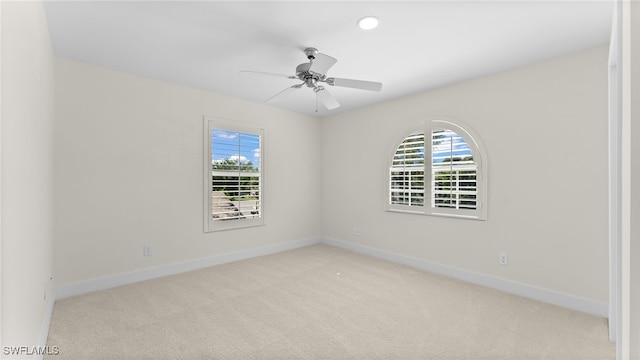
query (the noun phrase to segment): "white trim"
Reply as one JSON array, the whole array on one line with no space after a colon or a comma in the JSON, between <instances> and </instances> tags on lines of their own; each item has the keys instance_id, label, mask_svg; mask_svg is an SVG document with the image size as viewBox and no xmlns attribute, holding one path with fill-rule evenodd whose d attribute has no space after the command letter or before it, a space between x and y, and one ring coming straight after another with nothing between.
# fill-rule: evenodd
<instances>
[{"instance_id":1,"label":"white trim","mask_svg":"<svg viewBox=\"0 0 640 360\"><path fill-rule=\"evenodd\" d=\"M442 275L513 294L578 311L602 317L607 317L609 305L555 291L486 275L427 261L362 245L331 238L308 238L274 245L228 253L205 258L104 277L57 287L55 291L56 299L61 299L153 279L260 256L267 255L320 243L333 246L426 271ZM46 317L47 327L51 317L49 310ZM54 311L52 304L50 311Z\"/></svg>"},{"instance_id":2,"label":"white trim","mask_svg":"<svg viewBox=\"0 0 640 360\"><path fill-rule=\"evenodd\" d=\"M385 162L387 184L391 184L391 174L389 170L392 166L395 153L406 138L417 132L424 134L424 162L422 166L424 170L424 206L418 206L391 204L390 190L388 185L385 194L385 211L433 216L440 216L465 219L479 220L483 221L487 220L488 178L487 154L474 130L463 122L443 116L425 118L403 132L402 136L396 141L392 150L390 159ZM462 210L431 206L432 200L433 172L431 160L432 145L427 146L427 141L431 144L431 135L434 130L451 130L464 139L474 155L474 161L477 168L476 172L477 194L475 210Z\"/></svg>"},{"instance_id":3,"label":"white trim","mask_svg":"<svg viewBox=\"0 0 640 360\"><path fill-rule=\"evenodd\" d=\"M473 272L399 254L345 241L329 238L322 238L321 243L342 248L348 250L385 260L457 279L539 301L582 312L606 318L608 314L608 305L591 300L547 289Z\"/></svg>"},{"instance_id":4,"label":"white trim","mask_svg":"<svg viewBox=\"0 0 640 360\"><path fill-rule=\"evenodd\" d=\"M609 311L608 315L609 323L609 340L616 343L621 330L620 308L621 268L621 210L622 206L621 187L621 171L622 167L621 160L622 129L621 108L621 68L619 67L621 47L619 43L620 23L619 16L620 6L615 4L612 22L612 28L609 55L608 101L609 115L608 123L609 129L608 133L609 147L609 190L608 194L609 202Z\"/></svg>"},{"instance_id":5,"label":"white trim","mask_svg":"<svg viewBox=\"0 0 640 360\"><path fill-rule=\"evenodd\" d=\"M263 195L264 183L264 129L256 125L218 118L213 117L203 116L204 132L204 142L203 146L205 151L204 155L203 174L203 229L205 233L211 232L245 228L264 225L264 199ZM260 162L259 201L260 215L256 218L245 218L234 221L213 221L211 218L212 211L211 204L211 178L212 172L211 167L212 163L211 144L211 133L214 128L259 135L260 139Z\"/></svg>"},{"instance_id":6,"label":"white trim","mask_svg":"<svg viewBox=\"0 0 640 360\"><path fill-rule=\"evenodd\" d=\"M57 299L61 299L69 297L107 289L162 277L200 269L208 267L275 253L316 244L321 241L317 238L309 238L262 247L217 255L212 257L202 258L184 262L165 265L147 269L103 277L81 282L61 286L56 288Z\"/></svg>"},{"instance_id":7,"label":"white trim","mask_svg":"<svg viewBox=\"0 0 640 360\"><path fill-rule=\"evenodd\" d=\"M210 173L209 169L211 168L212 160L210 145L210 139L211 135L209 131L209 119L206 117L203 118L203 147L204 151L203 160L203 229L205 233L210 231L209 226L209 220L211 212L210 187Z\"/></svg>"},{"instance_id":8,"label":"white trim","mask_svg":"<svg viewBox=\"0 0 640 360\"><path fill-rule=\"evenodd\" d=\"M47 296L45 313L43 318L43 322L41 328L39 341L38 343L39 349L46 349L49 331L54 309L55 303L55 292L53 288ZM40 355L36 355L36 359L44 359L44 353ZM49 349L48 349L50 353L54 349Z\"/></svg>"},{"instance_id":9,"label":"white trim","mask_svg":"<svg viewBox=\"0 0 640 360\"><path fill-rule=\"evenodd\" d=\"M3 288L1 279L3 278L2 273L2 246L3 242L2 235L3 231L2 230L2 206L0 206L0 347L4 347L3 337L3 333L1 324L4 324L3 317L2 307L3 292ZM2 111L0 111L0 204L2 204L2 166L3 168L2 159ZM3 53L1 43L0 46L0 109L2 109L2 78L2 55ZM2 8L4 2L0 1L0 22L2 18ZM2 26L0 26L0 39L2 39Z\"/></svg>"}]
</instances>

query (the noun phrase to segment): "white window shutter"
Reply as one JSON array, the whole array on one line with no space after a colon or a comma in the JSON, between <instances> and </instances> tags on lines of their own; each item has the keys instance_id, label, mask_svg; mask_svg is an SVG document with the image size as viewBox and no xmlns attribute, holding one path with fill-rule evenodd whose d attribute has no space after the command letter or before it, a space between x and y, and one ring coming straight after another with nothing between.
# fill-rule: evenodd
<instances>
[{"instance_id":1,"label":"white window shutter","mask_svg":"<svg viewBox=\"0 0 640 360\"><path fill-rule=\"evenodd\" d=\"M264 160L262 155L263 133L262 129L247 124L226 120L205 118L205 139L206 149L204 165L204 189L205 193L204 212L204 231L207 232L263 225L264 210L263 201L263 168Z\"/></svg>"},{"instance_id":2,"label":"white window shutter","mask_svg":"<svg viewBox=\"0 0 640 360\"><path fill-rule=\"evenodd\" d=\"M429 215L448 216L486 220L486 210L481 202L486 195L485 179L481 178L482 173L480 164L483 163L484 152L478 145L477 141L466 130L450 121L434 120L425 123L422 130L418 130L405 137L395 150L390 164L388 176L389 180L387 210Z\"/></svg>"}]
</instances>

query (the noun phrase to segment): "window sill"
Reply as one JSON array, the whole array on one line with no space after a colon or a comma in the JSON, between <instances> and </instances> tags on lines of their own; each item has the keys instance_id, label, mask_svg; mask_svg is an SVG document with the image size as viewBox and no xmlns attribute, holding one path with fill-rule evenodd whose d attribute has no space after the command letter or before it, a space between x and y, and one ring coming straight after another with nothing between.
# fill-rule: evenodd
<instances>
[{"instance_id":1,"label":"window sill","mask_svg":"<svg viewBox=\"0 0 640 360\"><path fill-rule=\"evenodd\" d=\"M205 231L207 233L239 229L257 227L265 225L263 219L240 219L238 220L229 220L221 221L209 222L208 227Z\"/></svg>"},{"instance_id":2,"label":"window sill","mask_svg":"<svg viewBox=\"0 0 640 360\"><path fill-rule=\"evenodd\" d=\"M474 215L459 214L455 213L449 213L434 211L431 212L427 211L423 211L409 210L393 208L388 208L384 211L389 212L400 213L416 215L431 216L453 218L471 220L486 221L486 216Z\"/></svg>"}]
</instances>

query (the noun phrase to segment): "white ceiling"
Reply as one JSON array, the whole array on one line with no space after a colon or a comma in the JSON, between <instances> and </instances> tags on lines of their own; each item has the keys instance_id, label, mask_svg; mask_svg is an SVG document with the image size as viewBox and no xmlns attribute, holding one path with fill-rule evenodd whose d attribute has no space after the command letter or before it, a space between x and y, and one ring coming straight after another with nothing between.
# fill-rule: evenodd
<instances>
[{"instance_id":1,"label":"white ceiling","mask_svg":"<svg viewBox=\"0 0 640 360\"><path fill-rule=\"evenodd\" d=\"M338 62L329 70L328 76L376 81L384 83L380 93L345 88L327 87L343 106L330 112L320 107L316 114L314 92L306 87L272 105L316 116L325 116L499 71L608 43L611 26L613 1L449 1L382 2L292 1L288 2L200 1L189 2L177 1L46 1L45 6L55 54L81 61L253 101L259 102L300 81L283 78L241 75L240 70L252 70L294 75L296 65L307 61L303 51L306 47L315 47L321 52L337 58ZM358 29L355 22L364 15L374 15L380 18L379 28L368 31Z\"/></svg>"}]
</instances>

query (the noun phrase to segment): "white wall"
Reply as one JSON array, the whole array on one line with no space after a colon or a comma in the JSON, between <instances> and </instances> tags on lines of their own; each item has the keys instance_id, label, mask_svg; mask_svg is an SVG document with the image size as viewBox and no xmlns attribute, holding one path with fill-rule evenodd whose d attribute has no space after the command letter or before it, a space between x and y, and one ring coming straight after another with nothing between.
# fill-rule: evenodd
<instances>
[{"instance_id":1,"label":"white wall","mask_svg":"<svg viewBox=\"0 0 640 360\"><path fill-rule=\"evenodd\" d=\"M2 32L2 71L1 194L2 278L1 284L2 346L32 346L44 345L52 303L52 297L48 288L48 280L52 272L53 216L53 57L44 10L41 2L2 2Z\"/></svg>"},{"instance_id":2,"label":"white wall","mask_svg":"<svg viewBox=\"0 0 640 360\"><path fill-rule=\"evenodd\" d=\"M622 15L618 20L622 22L622 30L619 35L622 48L622 159L622 247L621 272L621 321L622 333L617 347L619 359L640 360L640 223L638 219L640 215L640 37L640 1L620 1L617 5L621 7Z\"/></svg>"},{"instance_id":3,"label":"white wall","mask_svg":"<svg viewBox=\"0 0 640 360\"><path fill-rule=\"evenodd\" d=\"M607 304L607 47L602 47L319 120L299 114L64 59L56 58L55 207L55 264L56 284L62 286L99 278L322 235L481 274L554 291L602 304ZM462 121L480 136L488 155L489 177L488 221L474 221L384 212L388 159L408 128L422 119L440 116ZM265 128L265 205L267 226L208 234L202 233L202 115L253 123ZM498 252L508 252L510 265L498 265ZM142 257L143 244L153 245L154 256ZM353 227L362 228L362 236L353 235Z\"/></svg>"},{"instance_id":4,"label":"white wall","mask_svg":"<svg viewBox=\"0 0 640 360\"><path fill-rule=\"evenodd\" d=\"M634 197L632 201L634 202L634 208L632 218L636 219L634 222L633 249L630 255L631 268L629 270L631 283L630 284L630 294L631 314L632 318L629 336L631 341L630 344L630 355L636 359L640 359L640 225L637 220L640 215L640 2L636 1L629 5L632 12L629 19L632 23L629 33L630 37L628 45L631 51L630 56L631 62L628 76L633 85L631 89L629 106L630 110L630 120L634 123L633 127L634 151L632 161L635 173L633 184Z\"/></svg>"},{"instance_id":5,"label":"white wall","mask_svg":"<svg viewBox=\"0 0 640 360\"><path fill-rule=\"evenodd\" d=\"M56 284L62 286L107 276L303 239L318 237L320 233L319 187L320 183L319 120L261 104L252 103L56 57L55 206L55 264ZM203 233L203 115L250 123L264 128L264 204L265 226L239 230L209 233ZM152 245L153 256L143 257L143 244Z\"/></svg>"},{"instance_id":6,"label":"white wall","mask_svg":"<svg viewBox=\"0 0 640 360\"><path fill-rule=\"evenodd\" d=\"M607 144L607 47L603 47L426 92L324 119L322 125L322 158L323 234L328 237L558 292L604 304L608 302ZM464 122L478 135L488 154L489 178L488 221L480 221L433 217L384 212L387 193L386 173L389 159L407 129L421 120L440 116ZM499 252L509 253L510 265L498 265ZM362 229L362 236L353 235L354 226Z\"/></svg>"}]
</instances>

